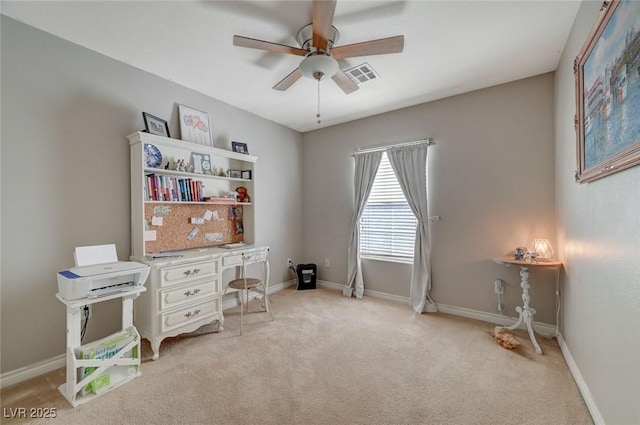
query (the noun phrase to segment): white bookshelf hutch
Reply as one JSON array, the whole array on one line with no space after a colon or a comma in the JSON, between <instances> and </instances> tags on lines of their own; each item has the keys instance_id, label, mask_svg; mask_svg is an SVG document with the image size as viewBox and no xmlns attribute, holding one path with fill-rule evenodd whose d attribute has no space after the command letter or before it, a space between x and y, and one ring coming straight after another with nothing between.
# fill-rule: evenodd
<instances>
[{"instance_id":1,"label":"white bookshelf hutch","mask_svg":"<svg viewBox=\"0 0 640 425\"><path fill-rule=\"evenodd\" d=\"M129 136L131 167L131 209L132 259L152 266L146 285L148 291L140 296L135 305L134 322L142 338L150 341L154 360L159 359L160 343L166 338L193 331L203 326L217 321L217 330L222 332L224 319L222 308L223 285L222 280L223 271L230 268L236 269L241 263L242 253L259 252L258 260L266 262L264 277L268 283L269 271L266 246L255 246L255 212L257 197L254 189L255 167L259 157L142 132L135 132ZM170 212L187 205L201 217L207 217L207 211L215 206L242 207L243 227L242 234L244 246L231 249L219 248L225 241L208 241L201 239L204 246L184 248L191 233L186 230L203 226L198 224L173 224L173 229L167 228L166 224L153 226L149 211L149 204L154 211ZM162 200L151 200L147 188L150 174L202 182L203 196L213 200L176 200L170 193ZM247 172L245 178L214 175L171 169L179 159L189 160L193 153L209 155L210 159L209 170L241 170ZM232 199L224 199L225 194L232 192L239 186L245 187L252 198L250 203L238 203ZM172 231L174 236L163 244L160 252L151 249L155 235L148 230L165 233ZM151 168L144 149L147 144L155 147L162 157L161 163ZM217 220L230 220L219 213ZM200 238L203 232L192 231ZM167 160L171 164L166 170Z\"/></svg>"}]
</instances>

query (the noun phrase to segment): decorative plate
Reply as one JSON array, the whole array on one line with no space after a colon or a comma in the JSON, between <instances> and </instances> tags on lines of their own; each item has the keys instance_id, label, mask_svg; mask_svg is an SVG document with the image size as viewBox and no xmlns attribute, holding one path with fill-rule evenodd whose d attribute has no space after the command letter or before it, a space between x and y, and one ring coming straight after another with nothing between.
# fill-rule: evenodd
<instances>
[{"instance_id":1,"label":"decorative plate","mask_svg":"<svg viewBox=\"0 0 640 425\"><path fill-rule=\"evenodd\" d=\"M155 168L159 167L162 163L162 155L158 148L151 144L144 144L144 155L145 165L151 168Z\"/></svg>"}]
</instances>

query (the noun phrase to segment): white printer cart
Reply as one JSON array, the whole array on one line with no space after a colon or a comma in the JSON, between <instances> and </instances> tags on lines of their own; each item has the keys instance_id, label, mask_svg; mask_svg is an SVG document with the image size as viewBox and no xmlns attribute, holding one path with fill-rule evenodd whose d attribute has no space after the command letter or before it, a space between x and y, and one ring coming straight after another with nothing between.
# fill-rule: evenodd
<instances>
[{"instance_id":1,"label":"white printer cart","mask_svg":"<svg viewBox=\"0 0 640 425\"><path fill-rule=\"evenodd\" d=\"M122 330L133 327L133 301L143 292L147 289L143 286L138 286L133 289L97 298L85 298L71 301L63 298L57 292L56 297L67 306L67 331L66 374L66 383L60 386L59 390L73 407L83 404L117 387L126 383L140 375L140 336L118 352L115 356L107 359L76 359L75 349L81 346L81 327L82 311L84 306L118 298L122 298ZM137 373L121 378L116 375L110 386L98 394L81 395L81 390L93 380L114 366L137 366ZM79 381L78 369L82 367L97 367L93 372ZM137 358L123 356L129 352L137 346Z\"/></svg>"}]
</instances>

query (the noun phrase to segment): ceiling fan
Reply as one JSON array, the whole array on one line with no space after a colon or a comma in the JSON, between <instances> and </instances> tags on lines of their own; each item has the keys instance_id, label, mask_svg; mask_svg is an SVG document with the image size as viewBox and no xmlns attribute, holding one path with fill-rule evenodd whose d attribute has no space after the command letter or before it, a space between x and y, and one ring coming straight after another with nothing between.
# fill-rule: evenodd
<instances>
[{"instance_id":1,"label":"ceiling fan","mask_svg":"<svg viewBox=\"0 0 640 425\"><path fill-rule=\"evenodd\" d=\"M235 35L232 43L236 46L265 50L270 52L304 56L304 58L296 69L275 85L272 89L285 91L303 76L319 81L327 77L331 78L347 95L360 88L344 71L340 70L337 60L345 58L402 52L404 45L404 35L335 47L340 32L332 25L337 0L313 0L312 23L300 29L296 37L301 48Z\"/></svg>"}]
</instances>

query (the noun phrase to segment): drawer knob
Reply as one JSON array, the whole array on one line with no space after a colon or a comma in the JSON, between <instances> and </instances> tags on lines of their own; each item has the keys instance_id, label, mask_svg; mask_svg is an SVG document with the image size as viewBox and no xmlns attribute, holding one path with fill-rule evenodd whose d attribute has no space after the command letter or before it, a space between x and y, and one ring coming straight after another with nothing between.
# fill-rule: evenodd
<instances>
[{"instance_id":1,"label":"drawer knob","mask_svg":"<svg viewBox=\"0 0 640 425\"><path fill-rule=\"evenodd\" d=\"M196 268L192 270L187 270L183 272L184 275L189 276L192 274L198 274L201 270L197 268Z\"/></svg>"},{"instance_id":2,"label":"drawer knob","mask_svg":"<svg viewBox=\"0 0 640 425\"><path fill-rule=\"evenodd\" d=\"M200 309L196 309L193 313L191 312L189 312L184 315L187 319L193 316L197 316L201 311Z\"/></svg>"},{"instance_id":3,"label":"drawer knob","mask_svg":"<svg viewBox=\"0 0 640 425\"><path fill-rule=\"evenodd\" d=\"M187 291L183 294L187 297L191 296L196 295L202 290L199 289L195 289L192 291Z\"/></svg>"}]
</instances>

